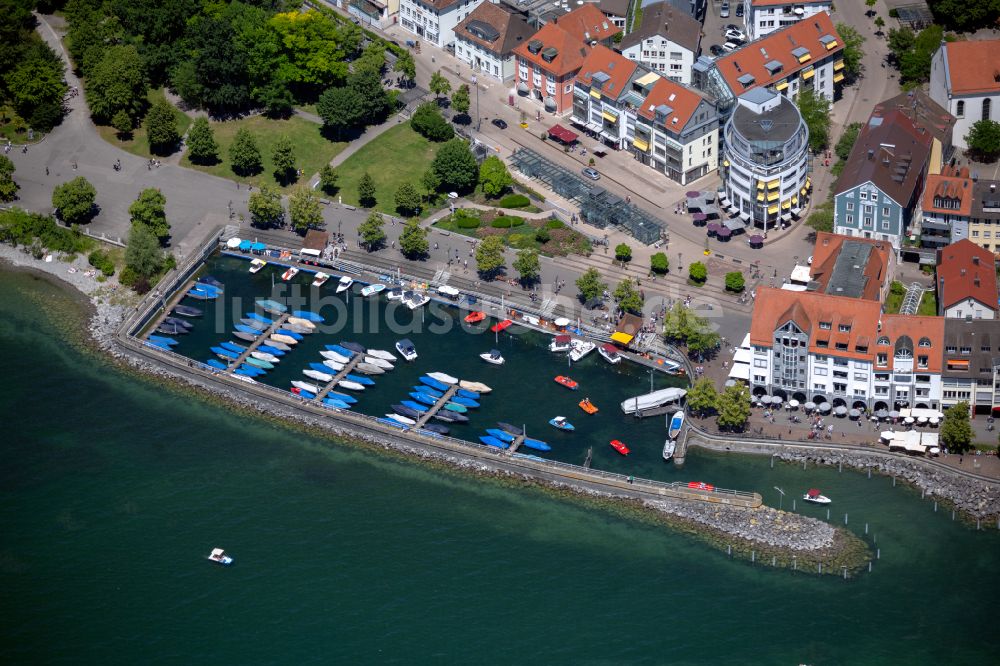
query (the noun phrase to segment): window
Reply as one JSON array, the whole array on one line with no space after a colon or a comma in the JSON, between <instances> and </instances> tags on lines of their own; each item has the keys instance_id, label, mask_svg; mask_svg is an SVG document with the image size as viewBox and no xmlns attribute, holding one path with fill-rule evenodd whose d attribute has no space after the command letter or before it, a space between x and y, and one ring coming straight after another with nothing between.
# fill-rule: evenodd
<instances>
[{"instance_id":1,"label":"window","mask_svg":"<svg viewBox=\"0 0 1000 666\"><path fill-rule=\"evenodd\" d=\"M862 200L866 200L868 199L868 195L867 191L861 191L860 193L860 197Z\"/></svg>"},{"instance_id":2,"label":"window","mask_svg":"<svg viewBox=\"0 0 1000 666\"><path fill-rule=\"evenodd\" d=\"M827 376L828 372L827 368L815 368L813 373L817 376Z\"/></svg>"},{"instance_id":3,"label":"window","mask_svg":"<svg viewBox=\"0 0 1000 666\"><path fill-rule=\"evenodd\" d=\"M876 357L876 364L880 366L887 366L887 354L883 352L879 352Z\"/></svg>"},{"instance_id":4,"label":"window","mask_svg":"<svg viewBox=\"0 0 1000 666\"><path fill-rule=\"evenodd\" d=\"M814 383L814 390L823 391L827 390L825 384L819 383Z\"/></svg>"},{"instance_id":5,"label":"window","mask_svg":"<svg viewBox=\"0 0 1000 666\"><path fill-rule=\"evenodd\" d=\"M890 215L890 211L889 207L883 207L882 210L882 215L886 217Z\"/></svg>"},{"instance_id":6,"label":"window","mask_svg":"<svg viewBox=\"0 0 1000 666\"><path fill-rule=\"evenodd\" d=\"M846 205L846 210L849 211L853 211L854 209L854 203L852 202L847 202Z\"/></svg>"},{"instance_id":7,"label":"window","mask_svg":"<svg viewBox=\"0 0 1000 666\"><path fill-rule=\"evenodd\" d=\"M963 355L967 355L971 354L971 347L965 346L961 346L959 352Z\"/></svg>"},{"instance_id":8,"label":"window","mask_svg":"<svg viewBox=\"0 0 1000 666\"><path fill-rule=\"evenodd\" d=\"M959 100L956 105L956 118L964 118L965 110L965 101Z\"/></svg>"},{"instance_id":9,"label":"window","mask_svg":"<svg viewBox=\"0 0 1000 666\"><path fill-rule=\"evenodd\" d=\"M833 372L833 376L834 378L843 379L847 379L848 375L849 374L845 371L835 371Z\"/></svg>"},{"instance_id":10,"label":"window","mask_svg":"<svg viewBox=\"0 0 1000 666\"><path fill-rule=\"evenodd\" d=\"M988 344L983 344L981 347L981 351L984 352L990 352L992 347Z\"/></svg>"},{"instance_id":11,"label":"window","mask_svg":"<svg viewBox=\"0 0 1000 666\"><path fill-rule=\"evenodd\" d=\"M828 348L829 344L829 340L817 340L817 347L826 348Z\"/></svg>"},{"instance_id":12,"label":"window","mask_svg":"<svg viewBox=\"0 0 1000 666\"><path fill-rule=\"evenodd\" d=\"M865 216L864 219L864 226L868 227L872 226L872 218L869 216Z\"/></svg>"},{"instance_id":13,"label":"window","mask_svg":"<svg viewBox=\"0 0 1000 666\"><path fill-rule=\"evenodd\" d=\"M887 373L875 373L875 380L878 381L889 381L889 374Z\"/></svg>"},{"instance_id":14,"label":"window","mask_svg":"<svg viewBox=\"0 0 1000 666\"><path fill-rule=\"evenodd\" d=\"M950 346L946 346L946 352L949 353L956 353L957 351L957 347L952 345L948 345Z\"/></svg>"},{"instance_id":15,"label":"window","mask_svg":"<svg viewBox=\"0 0 1000 666\"><path fill-rule=\"evenodd\" d=\"M846 218L846 224L853 224L853 215L847 215Z\"/></svg>"},{"instance_id":16,"label":"window","mask_svg":"<svg viewBox=\"0 0 1000 666\"><path fill-rule=\"evenodd\" d=\"M987 97L982 102L982 120L990 120L991 106L991 99Z\"/></svg>"},{"instance_id":17,"label":"window","mask_svg":"<svg viewBox=\"0 0 1000 666\"><path fill-rule=\"evenodd\" d=\"M754 362L754 367L759 368L766 368L767 366L767 361L762 359L755 359Z\"/></svg>"},{"instance_id":18,"label":"window","mask_svg":"<svg viewBox=\"0 0 1000 666\"><path fill-rule=\"evenodd\" d=\"M834 358L834 365L840 367L848 367L848 363L846 360Z\"/></svg>"},{"instance_id":19,"label":"window","mask_svg":"<svg viewBox=\"0 0 1000 666\"><path fill-rule=\"evenodd\" d=\"M877 341L877 345L882 346L889 346L890 342L889 338L886 336L880 336Z\"/></svg>"},{"instance_id":20,"label":"window","mask_svg":"<svg viewBox=\"0 0 1000 666\"><path fill-rule=\"evenodd\" d=\"M876 202L878 201L878 194L877 192L873 192L872 194L871 192L871 201Z\"/></svg>"},{"instance_id":21,"label":"window","mask_svg":"<svg viewBox=\"0 0 1000 666\"><path fill-rule=\"evenodd\" d=\"M868 377L866 373L855 373L854 376L854 380L857 381L866 382L868 378Z\"/></svg>"},{"instance_id":22,"label":"window","mask_svg":"<svg viewBox=\"0 0 1000 666\"><path fill-rule=\"evenodd\" d=\"M841 393L846 393L847 388L846 384L840 383L834 383L833 388L834 392Z\"/></svg>"},{"instance_id":23,"label":"window","mask_svg":"<svg viewBox=\"0 0 1000 666\"><path fill-rule=\"evenodd\" d=\"M837 350L843 351L847 351L848 349L848 344L843 342L837 342L835 345Z\"/></svg>"},{"instance_id":24,"label":"window","mask_svg":"<svg viewBox=\"0 0 1000 666\"><path fill-rule=\"evenodd\" d=\"M918 358L918 368L928 368L928 355L919 355Z\"/></svg>"},{"instance_id":25,"label":"window","mask_svg":"<svg viewBox=\"0 0 1000 666\"><path fill-rule=\"evenodd\" d=\"M832 326L831 322L825 322L821 321L819 324L819 328L823 330L831 330Z\"/></svg>"},{"instance_id":26,"label":"window","mask_svg":"<svg viewBox=\"0 0 1000 666\"><path fill-rule=\"evenodd\" d=\"M931 343L928 337L922 337L919 341L918 346L921 347L927 348L931 347Z\"/></svg>"},{"instance_id":27,"label":"window","mask_svg":"<svg viewBox=\"0 0 1000 666\"><path fill-rule=\"evenodd\" d=\"M850 332L851 328L852 327L848 324L839 324L838 328L839 332L848 333Z\"/></svg>"}]
</instances>

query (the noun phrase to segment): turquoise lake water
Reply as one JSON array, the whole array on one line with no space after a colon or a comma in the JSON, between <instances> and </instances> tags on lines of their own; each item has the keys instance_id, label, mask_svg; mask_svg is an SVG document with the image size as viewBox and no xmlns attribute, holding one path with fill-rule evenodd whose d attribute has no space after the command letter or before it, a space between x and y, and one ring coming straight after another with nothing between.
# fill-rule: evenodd
<instances>
[{"instance_id":1,"label":"turquoise lake water","mask_svg":"<svg viewBox=\"0 0 1000 666\"><path fill-rule=\"evenodd\" d=\"M993 618L1000 581L997 531L975 531L892 480L823 468L769 467L768 459L692 452L682 475L641 456L606 460L681 478L703 478L775 498L774 485L793 491L815 485L834 498L834 517L861 534L867 521L882 553L872 572L850 581L783 572L740 562L682 536L524 488L510 488L379 456L252 419L118 371L67 338L80 322L65 292L32 276L0 272L0 347L6 381L0 384L0 409L7 428L0 444L0 613L0 658L5 663L289 663L589 663L932 664L997 663L1000 645ZM581 422L562 402L540 408L526 385L518 409L528 418L550 417L556 407ZM641 371L608 389L607 429L614 428L612 392L649 384ZM203 558L216 545L237 557L227 570ZM599 390L600 359L594 356L593 378L584 364L572 372ZM651 423L632 437L644 451L659 439ZM429 369L448 360L413 337ZM486 401L514 403L521 393L496 390ZM563 441L567 460L582 451ZM515 355L534 353L518 338ZM821 518L822 508L797 508ZM484 382L489 369L472 364Z\"/></svg>"}]
</instances>

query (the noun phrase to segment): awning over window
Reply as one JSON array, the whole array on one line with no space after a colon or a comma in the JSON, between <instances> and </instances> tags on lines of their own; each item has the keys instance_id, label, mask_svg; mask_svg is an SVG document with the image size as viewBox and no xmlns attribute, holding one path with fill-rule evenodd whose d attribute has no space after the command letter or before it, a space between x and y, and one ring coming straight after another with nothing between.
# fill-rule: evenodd
<instances>
[{"instance_id":1,"label":"awning over window","mask_svg":"<svg viewBox=\"0 0 1000 666\"><path fill-rule=\"evenodd\" d=\"M776 190L768 193L767 197L767 201L769 202L777 200L780 196L780 192Z\"/></svg>"},{"instance_id":2,"label":"awning over window","mask_svg":"<svg viewBox=\"0 0 1000 666\"><path fill-rule=\"evenodd\" d=\"M786 209L784 210L790 209L791 205L790 201L783 201L781 205L782 209Z\"/></svg>"},{"instance_id":3,"label":"awning over window","mask_svg":"<svg viewBox=\"0 0 1000 666\"><path fill-rule=\"evenodd\" d=\"M811 68L810 69L802 71L801 78L805 80L811 79L815 74L815 69Z\"/></svg>"},{"instance_id":4,"label":"awning over window","mask_svg":"<svg viewBox=\"0 0 1000 666\"><path fill-rule=\"evenodd\" d=\"M601 99L601 93L599 90L591 88L590 93L591 97L595 98L596 99Z\"/></svg>"},{"instance_id":5,"label":"awning over window","mask_svg":"<svg viewBox=\"0 0 1000 666\"><path fill-rule=\"evenodd\" d=\"M730 166L730 162L728 160L724 160L723 162L723 166L725 167L729 167Z\"/></svg>"},{"instance_id":6,"label":"awning over window","mask_svg":"<svg viewBox=\"0 0 1000 666\"><path fill-rule=\"evenodd\" d=\"M618 116L614 114L607 111L602 111L601 116L606 120L610 122L617 122Z\"/></svg>"},{"instance_id":7,"label":"awning over window","mask_svg":"<svg viewBox=\"0 0 1000 666\"><path fill-rule=\"evenodd\" d=\"M807 62L811 59L811 55L807 53L798 57L797 59L799 63L803 63Z\"/></svg>"},{"instance_id":8,"label":"awning over window","mask_svg":"<svg viewBox=\"0 0 1000 666\"><path fill-rule=\"evenodd\" d=\"M831 50L837 47L839 45L838 44L837 40L831 40L833 41L829 41L826 45L826 50Z\"/></svg>"},{"instance_id":9,"label":"awning over window","mask_svg":"<svg viewBox=\"0 0 1000 666\"><path fill-rule=\"evenodd\" d=\"M838 83L844 80L845 76L842 72L839 72L834 75L833 79L835 83Z\"/></svg>"},{"instance_id":10,"label":"awning over window","mask_svg":"<svg viewBox=\"0 0 1000 666\"><path fill-rule=\"evenodd\" d=\"M631 335L623 332L614 332L611 337L612 341L616 342L623 345L628 345L635 337Z\"/></svg>"},{"instance_id":11,"label":"awning over window","mask_svg":"<svg viewBox=\"0 0 1000 666\"><path fill-rule=\"evenodd\" d=\"M969 360L949 359L947 362L948 369L967 369L969 366Z\"/></svg>"},{"instance_id":12,"label":"awning over window","mask_svg":"<svg viewBox=\"0 0 1000 666\"><path fill-rule=\"evenodd\" d=\"M834 64L834 71L838 71L844 68L845 66L844 62L845 61L841 60L840 61L836 61Z\"/></svg>"},{"instance_id":13,"label":"awning over window","mask_svg":"<svg viewBox=\"0 0 1000 666\"><path fill-rule=\"evenodd\" d=\"M757 194L756 200L759 202L763 202L764 200L764 194L761 192Z\"/></svg>"},{"instance_id":14,"label":"awning over window","mask_svg":"<svg viewBox=\"0 0 1000 666\"><path fill-rule=\"evenodd\" d=\"M767 210L768 214L776 214L778 211L778 205L776 204L772 204L774 205L769 206Z\"/></svg>"},{"instance_id":15,"label":"awning over window","mask_svg":"<svg viewBox=\"0 0 1000 666\"><path fill-rule=\"evenodd\" d=\"M781 91L787 89L789 84L788 84L787 80L783 80L775 86L775 90Z\"/></svg>"},{"instance_id":16,"label":"awning over window","mask_svg":"<svg viewBox=\"0 0 1000 666\"><path fill-rule=\"evenodd\" d=\"M780 179L774 179L768 182L767 183L767 188L769 189L773 189L777 188L780 184Z\"/></svg>"},{"instance_id":17,"label":"awning over window","mask_svg":"<svg viewBox=\"0 0 1000 666\"><path fill-rule=\"evenodd\" d=\"M571 143L577 140L578 135L568 130L557 124L548 130L549 136L565 143Z\"/></svg>"},{"instance_id":18,"label":"awning over window","mask_svg":"<svg viewBox=\"0 0 1000 666\"><path fill-rule=\"evenodd\" d=\"M649 147L648 142L637 137L633 141L633 146L639 150L644 152L648 151Z\"/></svg>"}]
</instances>

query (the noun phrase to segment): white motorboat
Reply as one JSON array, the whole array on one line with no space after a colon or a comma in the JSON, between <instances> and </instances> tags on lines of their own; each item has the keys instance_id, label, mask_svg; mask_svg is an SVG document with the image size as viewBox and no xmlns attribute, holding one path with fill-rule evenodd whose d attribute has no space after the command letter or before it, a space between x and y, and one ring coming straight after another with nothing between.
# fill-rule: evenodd
<instances>
[{"instance_id":1,"label":"white motorboat","mask_svg":"<svg viewBox=\"0 0 1000 666\"><path fill-rule=\"evenodd\" d=\"M254 258L250 263L249 273L255 274L262 270L267 264L267 262L259 258Z\"/></svg>"},{"instance_id":2,"label":"white motorboat","mask_svg":"<svg viewBox=\"0 0 1000 666\"><path fill-rule=\"evenodd\" d=\"M622 361L622 357L618 352L617 348L608 343L598 347L598 352L608 363L617 364Z\"/></svg>"},{"instance_id":3,"label":"white motorboat","mask_svg":"<svg viewBox=\"0 0 1000 666\"><path fill-rule=\"evenodd\" d=\"M364 374L376 375L385 373L385 369L375 365L364 362L360 362L355 367L356 369Z\"/></svg>"},{"instance_id":4,"label":"white motorboat","mask_svg":"<svg viewBox=\"0 0 1000 666\"><path fill-rule=\"evenodd\" d=\"M463 380L459 382L460 388L482 394L487 394L491 392L492 388L485 384L480 382L474 381Z\"/></svg>"},{"instance_id":5,"label":"white motorboat","mask_svg":"<svg viewBox=\"0 0 1000 666\"><path fill-rule=\"evenodd\" d=\"M450 299L455 299L460 295L460 291L456 288L452 287L448 285L442 285L437 288L438 293Z\"/></svg>"},{"instance_id":6,"label":"white motorboat","mask_svg":"<svg viewBox=\"0 0 1000 666\"><path fill-rule=\"evenodd\" d=\"M330 351L320 351L320 355L324 358L342 364L348 363L350 359L336 352Z\"/></svg>"},{"instance_id":7,"label":"white motorboat","mask_svg":"<svg viewBox=\"0 0 1000 666\"><path fill-rule=\"evenodd\" d=\"M399 359L390 352L382 350L376 350L370 349L366 352L369 356L391 362L395 362Z\"/></svg>"},{"instance_id":8,"label":"white motorboat","mask_svg":"<svg viewBox=\"0 0 1000 666\"><path fill-rule=\"evenodd\" d=\"M386 414L385 416L389 419L405 425L411 426L416 424L416 420L397 414Z\"/></svg>"},{"instance_id":9,"label":"white motorboat","mask_svg":"<svg viewBox=\"0 0 1000 666\"><path fill-rule=\"evenodd\" d=\"M362 384L348 380L340 380L337 385L348 390L357 391L363 391L365 387Z\"/></svg>"},{"instance_id":10,"label":"white motorboat","mask_svg":"<svg viewBox=\"0 0 1000 666\"><path fill-rule=\"evenodd\" d=\"M403 296L404 292L401 288L393 288L388 291L386 295L387 300L391 301L398 300L403 300Z\"/></svg>"},{"instance_id":11,"label":"white motorboat","mask_svg":"<svg viewBox=\"0 0 1000 666\"><path fill-rule=\"evenodd\" d=\"M233 562L233 558L225 553L224 549L218 548L214 548L211 552L207 559L212 562L225 566L230 566Z\"/></svg>"},{"instance_id":12,"label":"white motorboat","mask_svg":"<svg viewBox=\"0 0 1000 666\"><path fill-rule=\"evenodd\" d=\"M381 292L386 289L385 285L380 283L376 283L365 286L361 291L361 296L368 297L379 294Z\"/></svg>"},{"instance_id":13,"label":"white motorboat","mask_svg":"<svg viewBox=\"0 0 1000 666\"><path fill-rule=\"evenodd\" d=\"M830 504L832 500L829 498L821 494L820 490L814 488L807 491L803 496L803 500L813 503L820 504Z\"/></svg>"},{"instance_id":14,"label":"white motorboat","mask_svg":"<svg viewBox=\"0 0 1000 666\"><path fill-rule=\"evenodd\" d=\"M341 293L347 290L353 285L354 281L353 279L347 276L343 276L339 279L336 291L336 293Z\"/></svg>"},{"instance_id":15,"label":"white motorboat","mask_svg":"<svg viewBox=\"0 0 1000 666\"><path fill-rule=\"evenodd\" d=\"M424 294L417 292L411 292L409 297L404 300L404 301L409 309L414 310L426 305L430 300L430 298Z\"/></svg>"},{"instance_id":16,"label":"white motorboat","mask_svg":"<svg viewBox=\"0 0 1000 666\"><path fill-rule=\"evenodd\" d=\"M550 352L558 353L570 351L572 339L569 335L556 335L550 343L548 348Z\"/></svg>"},{"instance_id":17,"label":"white motorboat","mask_svg":"<svg viewBox=\"0 0 1000 666\"><path fill-rule=\"evenodd\" d=\"M668 423L668 438L676 440L682 430L685 418L685 414L683 410L679 410L673 414Z\"/></svg>"},{"instance_id":18,"label":"white motorboat","mask_svg":"<svg viewBox=\"0 0 1000 666\"><path fill-rule=\"evenodd\" d=\"M570 357L571 361L576 362L582 360L587 355L596 349L596 344L592 342L583 340L573 340L571 343Z\"/></svg>"},{"instance_id":19,"label":"white motorboat","mask_svg":"<svg viewBox=\"0 0 1000 666\"><path fill-rule=\"evenodd\" d=\"M329 382L333 380L333 375L315 370L309 369L303 371L304 375L312 379L323 382Z\"/></svg>"},{"instance_id":20,"label":"white motorboat","mask_svg":"<svg viewBox=\"0 0 1000 666\"><path fill-rule=\"evenodd\" d=\"M252 358L265 361L272 363L276 363L280 362L280 358L276 356L266 352L255 351L250 354Z\"/></svg>"},{"instance_id":21,"label":"white motorboat","mask_svg":"<svg viewBox=\"0 0 1000 666\"><path fill-rule=\"evenodd\" d=\"M667 439L664 444L662 454L664 461L669 461L673 456L675 452L676 446L676 441L673 439Z\"/></svg>"},{"instance_id":22,"label":"white motorboat","mask_svg":"<svg viewBox=\"0 0 1000 666\"><path fill-rule=\"evenodd\" d=\"M289 267L282 275L282 279L286 281L292 280L300 271L297 267Z\"/></svg>"},{"instance_id":23,"label":"white motorboat","mask_svg":"<svg viewBox=\"0 0 1000 666\"><path fill-rule=\"evenodd\" d=\"M305 319L298 317L289 317L286 321L286 323L300 328L307 329L311 332L316 328L315 323Z\"/></svg>"},{"instance_id":24,"label":"white motorboat","mask_svg":"<svg viewBox=\"0 0 1000 666\"><path fill-rule=\"evenodd\" d=\"M410 361L411 362L417 359L418 355L415 349L415 347L411 340L407 339L402 339L395 344L396 348L406 361Z\"/></svg>"},{"instance_id":25,"label":"white motorboat","mask_svg":"<svg viewBox=\"0 0 1000 666\"><path fill-rule=\"evenodd\" d=\"M336 372L339 372L343 370L345 366L345 364L337 362L336 361L327 359L322 362L324 366L328 367Z\"/></svg>"},{"instance_id":26,"label":"white motorboat","mask_svg":"<svg viewBox=\"0 0 1000 666\"><path fill-rule=\"evenodd\" d=\"M312 284L313 287L320 287L324 284L329 280L331 276L323 272L317 272L313 281Z\"/></svg>"},{"instance_id":27,"label":"white motorboat","mask_svg":"<svg viewBox=\"0 0 1000 666\"><path fill-rule=\"evenodd\" d=\"M622 411L626 414L634 414L658 408L672 402L679 402L686 394L686 390L678 388L665 388L646 394L637 396L624 400L621 404Z\"/></svg>"},{"instance_id":28,"label":"white motorboat","mask_svg":"<svg viewBox=\"0 0 1000 666\"><path fill-rule=\"evenodd\" d=\"M489 363L496 365L502 365L505 361L499 350L493 348L490 352L479 354L480 358Z\"/></svg>"},{"instance_id":29,"label":"white motorboat","mask_svg":"<svg viewBox=\"0 0 1000 666\"><path fill-rule=\"evenodd\" d=\"M314 394L317 394L321 392L321 389L317 386L313 384L306 382L296 380L291 382L292 386L301 390L309 391Z\"/></svg>"},{"instance_id":30,"label":"white motorboat","mask_svg":"<svg viewBox=\"0 0 1000 666\"><path fill-rule=\"evenodd\" d=\"M458 384L459 380L456 378L441 372L432 372L427 374L427 376L446 384L453 385Z\"/></svg>"},{"instance_id":31,"label":"white motorboat","mask_svg":"<svg viewBox=\"0 0 1000 666\"><path fill-rule=\"evenodd\" d=\"M363 362L376 366L385 370L390 370L394 369L394 365L388 361L381 358L370 355L366 355Z\"/></svg>"}]
</instances>

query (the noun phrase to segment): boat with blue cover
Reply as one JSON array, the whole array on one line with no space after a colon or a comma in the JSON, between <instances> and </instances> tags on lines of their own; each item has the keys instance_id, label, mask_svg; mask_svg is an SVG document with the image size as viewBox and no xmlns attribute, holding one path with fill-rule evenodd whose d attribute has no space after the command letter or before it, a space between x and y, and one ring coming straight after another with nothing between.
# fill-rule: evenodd
<instances>
[{"instance_id":1,"label":"boat with blue cover","mask_svg":"<svg viewBox=\"0 0 1000 666\"><path fill-rule=\"evenodd\" d=\"M309 369L316 371L325 373L329 373L333 369L323 363L311 362L309 364Z\"/></svg>"},{"instance_id":2,"label":"boat with blue cover","mask_svg":"<svg viewBox=\"0 0 1000 666\"><path fill-rule=\"evenodd\" d=\"M173 308L172 313L185 317L199 317L203 316L203 310L192 306L181 305L177 305Z\"/></svg>"},{"instance_id":3,"label":"boat with blue cover","mask_svg":"<svg viewBox=\"0 0 1000 666\"><path fill-rule=\"evenodd\" d=\"M315 323L324 323L324 318L318 314L307 310L296 310L291 314L295 317L303 319Z\"/></svg>"},{"instance_id":4,"label":"boat with blue cover","mask_svg":"<svg viewBox=\"0 0 1000 666\"><path fill-rule=\"evenodd\" d=\"M181 327L189 330L193 328L193 324L183 319L168 316L164 319L164 323L172 325Z\"/></svg>"},{"instance_id":5,"label":"boat with blue cover","mask_svg":"<svg viewBox=\"0 0 1000 666\"><path fill-rule=\"evenodd\" d=\"M240 353L229 350L222 347L215 346L211 347L211 351L218 356L228 359L235 359L239 357Z\"/></svg>"},{"instance_id":6,"label":"boat with blue cover","mask_svg":"<svg viewBox=\"0 0 1000 666\"><path fill-rule=\"evenodd\" d=\"M336 344L332 344L324 346L326 350L331 351L340 355L344 357L349 360L355 353L351 350Z\"/></svg>"},{"instance_id":7,"label":"boat with blue cover","mask_svg":"<svg viewBox=\"0 0 1000 666\"><path fill-rule=\"evenodd\" d=\"M345 402L341 400L334 398L327 397L322 400L323 404L333 407L341 409L350 409L349 405Z\"/></svg>"},{"instance_id":8,"label":"boat with blue cover","mask_svg":"<svg viewBox=\"0 0 1000 666\"><path fill-rule=\"evenodd\" d=\"M500 429L492 428L486 430L487 434L507 443L511 443L515 440L514 436Z\"/></svg>"},{"instance_id":9,"label":"boat with blue cover","mask_svg":"<svg viewBox=\"0 0 1000 666\"><path fill-rule=\"evenodd\" d=\"M223 370L227 369L227 365L216 359L210 359L205 362L205 364L215 369Z\"/></svg>"},{"instance_id":10,"label":"boat with blue cover","mask_svg":"<svg viewBox=\"0 0 1000 666\"><path fill-rule=\"evenodd\" d=\"M428 411L428 407L419 403L412 401L401 401L402 405L408 408L421 413Z\"/></svg>"},{"instance_id":11,"label":"boat with blue cover","mask_svg":"<svg viewBox=\"0 0 1000 666\"><path fill-rule=\"evenodd\" d=\"M413 387L412 386L412 390L424 393L435 398L439 398L443 397L444 393L428 386L422 385L417 385Z\"/></svg>"},{"instance_id":12,"label":"boat with blue cover","mask_svg":"<svg viewBox=\"0 0 1000 666\"><path fill-rule=\"evenodd\" d=\"M245 370L241 367L233 371L233 374L250 378L254 378L258 376L258 373Z\"/></svg>"},{"instance_id":13,"label":"boat with blue cover","mask_svg":"<svg viewBox=\"0 0 1000 666\"><path fill-rule=\"evenodd\" d=\"M300 390L294 391L293 389L293 393L295 393L301 397L308 399L312 399L316 398L316 394L312 393L311 391L299 389Z\"/></svg>"},{"instance_id":14,"label":"boat with blue cover","mask_svg":"<svg viewBox=\"0 0 1000 666\"><path fill-rule=\"evenodd\" d=\"M304 339L303 335L293 331L286 329L278 329L275 334L283 335L287 336L297 341L301 341Z\"/></svg>"},{"instance_id":15,"label":"boat with blue cover","mask_svg":"<svg viewBox=\"0 0 1000 666\"><path fill-rule=\"evenodd\" d=\"M245 362L251 365L260 368L264 370L269 370L274 368L275 366L268 361L257 358L252 357L248 357Z\"/></svg>"},{"instance_id":16,"label":"boat with blue cover","mask_svg":"<svg viewBox=\"0 0 1000 666\"><path fill-rule=\"evenodd\" d=\"M327 396L341 401L346 403L350 405L356 403L357 399L352 396L333 391L329 391Z\"/></svg>"},{"instance_id":17,"label":"boat with blue cover","mask_svg":"<svg viewBox=\"0 0 1000 666\"><path fill-rule=\"evenodd\" d=\"M258 351L262 352L278 357L282 356L286 353L281 350L266 344L263 344L258 347Z\"/></svg>"},{"instance_id":18,"label":"boat with blue cover","mask_svg":"<svg viewBox=\"0 0 1000 666\"><path fill-rule=\"evenodd\" d=\"M486 435L488 436L480 436L479 439L483 444L496 448L503 449L508 449L507 444L499 440L494 437Z\"/></svg>"},{"instance_id":19,"label":"boat with blue cover","mask_svg":"<svg viewBox=\"0 0 1000 666\"><path fill-rule=\"evenodd\" d=\"M251 374L253 376L262 375L266 372L262 369L251 365L247 363L243 363L239 368L239 369Z\"/></svg>"},{"instance_id":20,"label":"boat with blue cover","mask_svg":"<svg viewBox=\"0 0 1000 666\"><path fill-rule=\"evenodd\" d=\"M481 405L479 402L473 399L460 396L456 395L450 400L453 402L466 407L471 408L477 408Z\"/></svg>"},{"instance_id":21,"label":"boat with blue cover","mask_svg":"<svg viewBox=\"0 0 1000 666\"><path fill-rule=\"evenodd\" d=\"M250 312L246 314L247 318L253 319L267 325L270 325L274 323L274 321L259 314L254 312Z\"/></svg>"},{"instance_id":22,"label":"boat with blue cover","mask_svg":"<svg viewBox=\"0 0 1000 666\"><path fill-rule=\"evenodd\" d=\"M460 388L456 391L456 395L460 397L474 399L472 400L477 400L480 398L480 394L476 392Z\"/></svg>"},{"instance_id":23,"label":"boat with blue cover","mask_svg":"<svg viewBox=\"0 0 1000 666\"><path fill-rule=\"evenodd\" d=\"M235 352L242 352L247 350L247 347L231 342L224 342L219 345L220 346Z\"/></svg>"},{"instance_id":24,"label":"boat with blue cover","mask_svg":"<svg viewBox=\"0 0 1000 666\"><path fill-rule=\"evenodd\" d=\"M259 335L261 332L261 330L257 328L243 324L235 324L233 328L237 331L242 332L253 335Z\"/></svg>"},{"instance_id":25,"label":"boat with blue cover","mask_svg":"<svg viewBox=\"0 0 1000 666\"><path fill-rule=\"evenodd\" d=\"M178 341L172 338L161 336L155 335L151 335L147 337L149 341L155 343L164 344L170 346L178 345Z\"/></svg>"},{"instance_id":26,"label":"boat with blue cover","mask_svg":"<svg viewBox=\"0 0 1000 666\"><path fill-rule=\"evenodd\" d=\"M151 345L157 348L170 351L171 347L170 345L164 342L153 341L151 340L147 340L147 344Z\"/></svg>"},{"instance_id":27,"label":"boat with blue cover","mask_svg":"<svg viewBox=\"0 0 1000 666\"><path fill-rule=\"evenodd\" d=\"M288 309L286 305L270 299L256 301L256 305L265 311L273 314L277 314L281 315L287 313Z\"/></svg>"},{"instance_id":28,"label":"boat with blue cover","mask_svg":"<svg viewBox=\"0 0 1000 666\"><path fill-rule=\"evenodd\" d=\"M224 289L224 284L220 281L214 277L210 275L204 275L196 279L198 283L206 284L222 290Z\"/></svg>"},{"instance_id":29,"label":"boat with blue cover","mask_svg":"<svg viewBox=\"0 0 1000 666\"><path fill-rule=\"evenodd\" d=\"M266 324L257 320L250 318L241 318L239 321L240 324L250 327L258 331L263 331L269 328L269 324Z\"/></svg>"},{"instance_id":30,"label":"boat with blue cover","mask_svg":"<svg viewBox=\"0 0 1000 666\"><path fill-rule=\"evenodd\" d=\"M463 414L468 411L468 408L463 405L457 404L453 402L449 402L444 405L444 409L447 410L458 413Z\"/></svg>"},{"instance_id":31,"label":"boat with blue cover","mask_svg":"<svg viewBox=\"0 0 1000 666\"><path fill-rule=\"evenodd\" d=\"M342 341L340 344L342 347L356 353L365 354L367 351L366 347L358 343L354 342L346 341Z\"/></svg>"},{"instance_id":32,"label":"boat with blue cover","mask_svg":"<svg viewBox=\"0 0 1000 666\"><path fill-rule=\"evenodd\" d=\"M211 293L206 291L195 288L193 288L186 293L186 296L193 298L197 300L213 300L218 297L218 293L214 292Z\"/></svg>"},{"instance_id":33,"label":"boat with blue cover","mask_svg":"<svg viewBox=\"0 0 1000 666\"><path fill-rule=\"evenodd\" d=\"M208 283L196 282L193 288L203 291L207 293L212 293L220 296L223 292L222 288L216 286Z\"/></svg>"},{"instance_id":34,"label":"boat with blue cover","mask_svg":"<svg viewBox=\"0 0 1000 666\"><path fill-rule=\"evenodd\" d=\"M348 374L343 378L349 381L364 385L374 385L375 381L367 377L352 374Z\"/></svg>"},{"instance_id":35,"label":"boat with blue cover","mask_svg":"<svg viewBox=\"0 0 1000 666\"><path fill-rule=\"evenodd\" d=\"M557 416L549 420L549 424L558 429L566 431L574 431L575 427L563 416Z\"/></svg>"},{"instance_id":36,"label":"boat with blue cover","mask_svg":"<svg viewBox=\"0 0 1000 666\"><path fill-rule=\"evenodd\" d=\"M522 445L528 448L540 451L551 451L551 446L544 442L539 440L528 438L527 437L522 441Z\"/></svg>"},{"instance_id":37,"label":"boat with blue cover","mask_svg":"<svg viewBox=\"0 0 1000 666\"><path fill-rule=\"evenodd\" d=\"M410 392L409 396L418 402L428 405L433 405L437 403L437 398L425 393L421 392Z\"/></svg>"},{"instance_id":38,"label":"boat with blue cover","mask_svg":"<svg viewBox=\"0 0 1000 666\"><path fill-rule=\"evenodd\" d=\"M391 407L394 412L408 418L416 419L420 418L421 413L415 410L405 406L397 404L398 405L392 405Z\"/></svg>"},{"instance_id":39,"label":"boat with blue cover","mask_svg":"<svg viewBox=\"0 0 1000 666\"><path fill-rule=\"evenodd\" d=\"M449 387L445 384L435 379L425 375L420 377L419 380L421 383L439 391L447 391Z\"/></svg>"}]
</instances>

